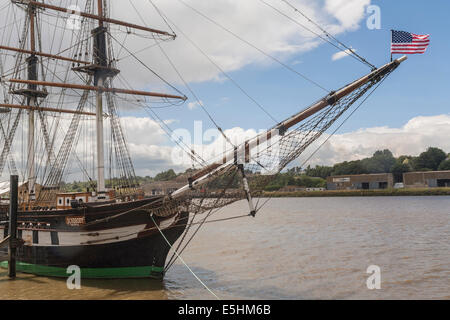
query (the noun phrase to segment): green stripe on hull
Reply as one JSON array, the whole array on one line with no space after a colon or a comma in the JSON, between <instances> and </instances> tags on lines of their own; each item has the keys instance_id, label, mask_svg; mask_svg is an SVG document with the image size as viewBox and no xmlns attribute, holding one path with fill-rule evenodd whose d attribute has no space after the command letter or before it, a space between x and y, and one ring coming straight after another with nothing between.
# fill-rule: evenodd
<instances>
[{"instance_id":1,"label":"green stripe on hull","mask_svg":"<svg viewBox=\"0 0 450 320\"><path fill-rule=\"evenodd\" d=\"M160 279L163 277L164 269L160 267L150 266L145 266L141 267L131 267L109 268L81 268L81 278L104 278L108 279L117 278L155 278ZM16 270L20 272L35 274L40 276L59 277L63 277L67 278L71 275L66 272L66 268L47 266L17 262L16 265ZM4 268L8 268L8 262L4 261L0 263L0 267Z\"/></svg>"}]
</instances>

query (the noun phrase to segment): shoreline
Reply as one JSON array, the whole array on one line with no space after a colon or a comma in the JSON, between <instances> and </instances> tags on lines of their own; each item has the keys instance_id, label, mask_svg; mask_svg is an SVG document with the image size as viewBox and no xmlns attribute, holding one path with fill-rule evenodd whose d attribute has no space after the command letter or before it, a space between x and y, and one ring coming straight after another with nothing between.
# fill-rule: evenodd
<instances>
[{"instance_id":1,"label":"shoreline","mask_svg":"<svg viewBox=\"0 0 450 320\"><path fill-rule=\"evenodd\" d=\"M285 197L355 197L359 196L363 197L372 196L450 196L450 188L414 188L412 189L388 189L366 190L336 190L314 191L306 191L284 192L276 191L263 193L263 197L267 196L280 198Z\"/></svg>"}]
</instances>

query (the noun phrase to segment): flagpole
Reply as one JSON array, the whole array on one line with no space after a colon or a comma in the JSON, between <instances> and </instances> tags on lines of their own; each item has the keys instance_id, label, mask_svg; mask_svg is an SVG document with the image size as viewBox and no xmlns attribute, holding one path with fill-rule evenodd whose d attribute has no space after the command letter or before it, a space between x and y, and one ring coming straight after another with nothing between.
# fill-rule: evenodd
<instances>
[{"instance_id":1,"label":"flagpole","mask_svg":"<svg viewBox=\"0 0 450 320\"><path fill-rule=\"evenodd\" d=\"M391 44L390 51L391 59L391 63L393 61L392 46L392 41L393 33L393 29L391 29Z\"/></svg>"}]
</instances>

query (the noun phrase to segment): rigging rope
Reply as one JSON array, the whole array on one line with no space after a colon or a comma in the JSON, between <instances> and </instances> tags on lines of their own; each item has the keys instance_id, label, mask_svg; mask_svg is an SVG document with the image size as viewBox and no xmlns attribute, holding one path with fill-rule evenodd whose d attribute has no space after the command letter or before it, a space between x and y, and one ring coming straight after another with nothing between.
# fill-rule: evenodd
<instances>
[{"instance_id":1,"label":"rigging rope","mask_svg":"<svg viewBox=\"0 0 450 320\"><path fill-rule=\"evenodd\" d=\"M385 78L383 78L375 88L366 96L356 108L352 111L332 133L324 140L306 160L302 163L300 167L303 167L319 150L322 146L332 138L335 134L349 119L369 98L378 88L385 80L390 73L388 74L387 74Z\"/></svg>"},{"instance_id":2,"label":"rigging rope","mask_svg":"<svg viewBox=\"0 0 450 320\"><path fill-rule=\"evenodd\" d=\"M220 132L227 142L234 146L234 145L229 138L224 132L217 122L212 116L211 114L206 108L203 103L196 94L188 83L181 74L172 61L165 51L163 49L159 43L158 42L158 46L165 56L183 83L189 91L196 101L196 102L202 109L217 129Z\"/></svg>"},{"instance_id":3,"label":"rigging rope","mask_svg":"<svg viewBox=\"0 0 450 320\"><path fill-rule=\"evenodd\" d=\"M127 48L119 41L108 31L109 36L114 40L126 51L136 60L143 66L157 77L167 85L169 86L180 94L184 96L184 94L178 89L163 78L153 70L146 64L141 60Z\"/></svg>"},{"instance_id":4,"label":"rigging rope","mask_svg":"<svg viewBox=\"0 0 450 320\"><path fill-rule=\"evenodd\" d=\"M156 42L156 44L164 55L172 67L191 94L195 99L197 103L202 109L206 114L210 120L215 126L225 139L229 143L234 146L234 145L221 128L216 121L212 116L206 109L202 102L195 93L181 74L165 51L163 49L159 42ZM164 20L167 23L162 14L159 10L154 4L151 0L149 1L152 5L158 12ZM134 9L137 13L144 25L147 25L145 21L137 10L133 4ZM195 154L195 151L191 149L191 153Z\"/></svg>"},{"instance_id":5,"label":"rigging rope","mask_svg":"<svg viewBox=\"0 0 450 320\"><path fill-rule=\"evenodd\" d=\"M140 105L149 116L153 120L157 123L162 130L170 137L174 137L174 132L157 114L152 108L144 105ZM191 149L181 138L177 140L172 139L181 149L184 152L188 155L191 155ZM207 163L199 154L194 152L196 158L195 161L202 167L207 165ZM119 73L118 77L127 87L132 88L129 84L126 79L124 79ZM183 144L187 149L187 150L182 146Z\"/></svg>"},{"instance_id":6,"label":"rigging rope","mask_svg":"<svg viewBox=\"0 0 450 320\"><path fill-rule=\"evenodd\" d=\"M185 250L188 245L193 239L198 232L206 221L213 213L214 208L210 209L208 213L197 228L189 239L181 250L182 253ZM232 177L228 183L223 189L223 190L220 195L216 198L215 202L215 206L221 198L222 197L223 197L226 192L226 191L231 185L233 181L233 179L236 175L237 174L237 170L235 170ZM173 264L176 260L171 261L173 257L172 256L167 265L166 264L165 270L168 270ZM184 231L187 232L188 230Z\"/></svg>"},{"instance_id":7,"label":"rigging rope","mask_svg":"<svg viewBox=\"0 0 450 320\"><path fill-rule=\"evenodd\" d=\"M270 118L276 123L280 122L272 116L269 112L246 91L226 72L215 62L212 60L210 56L206 54L206 52L199 47L194 41L183 32L181 28L180 28L171 20L167 17L166 17L168 21L175 26L186 39L204 56L227 78L245 95L253 102ZM156 7L153 3L153 1L149 0L152 4L152 5ZM163 15L162 11L160 14ZM161 51L162 49L160 45Z\"/></svg>"},{"instance_id":8,"label":"rigging rope","mask_svg":"<svg viewBox=\"0 0 450 320\"><path fill-rule=\"evenodd\" d=\"M322 40L326 41L337 48L368 66L373 70L377 68L375 66L359 55L350 47L349 47L340 41L317 23L315 22L305 14L286 0L279 0L286 4L293 9L293 10L301 15L311 23L317 27L323 32L325 36L335 41L347 50L342 50L337 46L330 41L324 39L319 35L313 31L297 22L297 21L284 14L280 11L274 7L268 4L262 0L258 0L271 7L275 10L289 19L295 22L311 32L319 36Z\"/></svg>"},{"instance_id":9,"label":"rigging rope","mask_svg":"<svg viewBox=\"0 0 450 320\"><path fill-rule=\"evenodd\" d=\"M154 3L150 0L149 0L155 9L164 21L166 24L170 29L175 36L176 34L174 30L173 30L171 26L168 22L165 17L157 6L153 4ZM142 17L136 9L134 5L133 5L131 0L129 0L129 1L137 12L141 19L142 22L143 20L143 18Z\"/></svg>"},{"instance_id":10,"label":"rigging rope","mask_svg":"<svg viewBox=\"0 0 450 320\"><path fill-rule=\"evenodd\" d=\"M374 88L359 104L343 121L339 126L333 130L333 131L314 151L305 161L304 160L300 166L301 167L302 167L321 149L323 145L331 139L335 134L350 118L369 98L378 88L386 79L392 71L387 74L386 75ZM271 196L259 207L255 210L258 212L261 209L272 199L273 199L273 196Z\"/></svg>"},{"instance_id":11,"label":"rigging rope","mask_svg":"<svg viewBox=\"0 0 450 320\"><path fill-rule=\"evenodd\" d=\"M206 289L218 300L220 300L220 298L203 282L194 272L187 264L181 256L175 249L174 252L176 255L180 260L186 267L191 273L202 285ZM173 248L172 244L170 243L156 222L153 217L153 215L150 216L153 222L162 236L171 249Z\"/></svg>"},{"instance_id":12,"label":"rigging rope","mask_svg":"<svg viewBox=\"0 0 450 320\"><path fill-rule=\"evenodd\" d=\"M212 23L243 42L250 46L264 55L269 58L276 62L288 70L296 74L305 80L313 84L324 91L330 93L331 91L327 89L315 81L305 75L294 69L277 58L271 55L255 45L244 39L232 31L220 24L198 10L193 7L189 5L183 0L176 0L178 1L196 13Z\"/></svg>"},{"instance_id":13,"label":"rigging rope","mask_svg":"<svg viewBox=\"0 0 450 320\"><path fill-rule=\"evenodd\" d=\"M169 61L189 90L197 100L209 117L214 124L230 144L231 142L222 130L217 124L212 117L206 110L201 102L189 86L184 80L181 75L175 67L172 62L162 49L159 43L159 42L155 43L160 47L161 50L166 56ZM149 70L165 83L181 94L184 95L182 92L173 86L168 82L151 69L142 61L126 48L124 47L126 51L138 61L145 67ZM109 33L112 39L118 43L123 47L123 45L113 36ZM194 152L198 159L199 159L205 163L205 162L199 155ZM152 110L150 111L154 114L156 113ZM189 153L187 154L192 153L192 149ZM185 153L187 151L183 149ZM176 141L175 143L179 145Z\"/></svg>"}]
</instances>

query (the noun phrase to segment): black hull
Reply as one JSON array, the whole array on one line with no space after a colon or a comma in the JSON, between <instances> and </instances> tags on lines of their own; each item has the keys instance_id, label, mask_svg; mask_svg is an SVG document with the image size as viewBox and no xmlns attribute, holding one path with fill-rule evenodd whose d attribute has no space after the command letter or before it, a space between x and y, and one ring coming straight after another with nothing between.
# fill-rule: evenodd
<instances>
[{"instance_id":1,"label":"black hull","mask_svg":"<svg viewBox=\"0 0 450 320\"><path fill-rule=\"evenodd\" d=\"M63 226L60 219L51 218L58 224L59 233L77 236L82 235L86 237L86 232L92 233L93 228L99 233L114 230L121 227L138 227L145 231L136 232L135 236L130 239L113 238L108 239L107 243L95 242L98 236L92 236L93 243L80 243L73 245L56 244L44 245L38 243L26 244L17 250L18 271L47 276L67 277L67 267L74 265L81 268L81 278L141 278L148 277L161 279L164 275L164 268L167 256L170 250L170 246L155 226L148 212L143 211L138 209L126 216L97 224L93 227L82 226L75 229L69 226ZM184 212L172 217L171 223L161 228L163 234L172 245L185 231L188 214ZM94 218L86 215L86 220L95 220L124 210L121 206L118 210L95 210ZM156 223L160 226L166 219L155 217ZM1 266L6 267L7 262L2 262ZM50 230L39 231L50 233Z\"/></svg>"}]
</instances>

